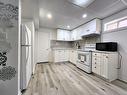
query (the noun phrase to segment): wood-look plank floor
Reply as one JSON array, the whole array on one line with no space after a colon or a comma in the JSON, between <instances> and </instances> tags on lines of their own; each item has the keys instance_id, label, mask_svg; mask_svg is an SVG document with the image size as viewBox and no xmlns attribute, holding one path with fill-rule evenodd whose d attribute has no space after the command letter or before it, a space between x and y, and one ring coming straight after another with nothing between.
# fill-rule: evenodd
<instances>
[{"instance_id":1,"label":"wood-look plank floor","mask_svg":"<svg viewBox=\"0 0 127 95\"><path fill-rule=\"evenodd\" d=\"M52 63L49 63L45 64L37 64L36 69L36 71L30 83L28 88L24 94L22 95L127 95L127 91L112 84L104 81L98 78L93 75L86 74L86 73L77 68L73 65L69 63Z\"/></svg>"}]
</instances>

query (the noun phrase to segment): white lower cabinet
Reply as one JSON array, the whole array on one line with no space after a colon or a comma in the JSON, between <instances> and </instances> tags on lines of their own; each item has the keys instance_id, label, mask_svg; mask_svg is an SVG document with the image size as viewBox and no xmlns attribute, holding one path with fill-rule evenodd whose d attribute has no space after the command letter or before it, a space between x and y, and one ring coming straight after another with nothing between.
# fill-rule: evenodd
<instances>
[{"instance_id":1,"label":"white lower cabinet","mask_svg":"<svg viewBox=\"0 0 127 95\"><path fill-rule=\"evenodd\" d=\"M62 49L59 50L55 49L57 50L53 50L53 56L52 54L53 60L53 62L64 62L69 61L74 64L76 64L77 60L77 51L75 50L70 50L64 49L66 50Z\"/></svg>"},{"instance_id":2,"label":"white lower cabinet","mask_svg":"<svg viewBox=\"0 0 127 95\"><path fill-rule=\"evenodd\" d=\"M93 52L92 55L92 72L93 72L109 80L109 81L113 81L113 80L117 79L118 73L118 68L117 70L118 66L118 53L114 52Z\"/></svg>"},{"instance_id":3,"label":"white lower cabinet","mask_svg":"<svg viewBox=\"0 0 127 95\"><path fill-rule=\"evenodd\" d=\"M60 49L62 50L54 50L53 53L53 58L54 56L53 60L54 58L53 62L60 62L69 61L69 50L64 50Z\"/></svg>"},{"instance_id":4,"label":"white lower cabinet","mask_svg":"<svg viewBox=\"0 0 127 95\"><path fill-rule=\"evenodd\" d=\"M70 50L69 57L69 61L74 64L78 63L77 62L77 51L75 50Z\"/></svg>"}]
</instances>

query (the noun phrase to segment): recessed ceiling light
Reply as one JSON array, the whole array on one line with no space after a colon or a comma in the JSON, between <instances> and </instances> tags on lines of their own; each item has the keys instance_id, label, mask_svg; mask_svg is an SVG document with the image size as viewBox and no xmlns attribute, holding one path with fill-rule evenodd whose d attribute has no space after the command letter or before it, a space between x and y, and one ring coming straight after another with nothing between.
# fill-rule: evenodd
<instances>
[{"instance_id":1,"label":"recessed ceiling light","mask_svg":"<svg viewBox=\"0 0 127 95\"><path fill-rule=\"evenodd\" d=\"M52 14L48 13L47 16L48 19L52 19Z\"/></svg>"},{"instance_id":2,"label":"recessed ceiling light","mask_svg":"<svg viewBox=\"0 0 127 95\"><path fill-rule=\"evenodd\" d=\"M86 18L87 16L87 14L83 14L82 17L82 18Z\"/></svg>"},{"instance_id":3,"label":"recessed ceiling light","mask_svg":"<svg viewBox=\"0 0 127 95\"><path fill-rule=\"evenodd\" d=\"M70 28L69 24L67 27L68 28Z\"/></svg>"}]
</instances>

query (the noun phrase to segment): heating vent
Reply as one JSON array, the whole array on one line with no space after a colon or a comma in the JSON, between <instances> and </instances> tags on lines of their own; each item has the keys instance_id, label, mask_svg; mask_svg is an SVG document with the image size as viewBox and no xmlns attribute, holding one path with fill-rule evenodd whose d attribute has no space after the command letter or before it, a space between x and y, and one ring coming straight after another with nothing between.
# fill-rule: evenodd
<instances>
[{"instance_id":1,"label":"heating vent","mask_svg":"<svg viewBox=\"0 0 127 95\"><path fill-rule=\"evenodd\" d=\"M95 1L96 0L68 0L69 2L75 5L85 8L89 6L89 5Z\"/></svg>"}]
</instances>

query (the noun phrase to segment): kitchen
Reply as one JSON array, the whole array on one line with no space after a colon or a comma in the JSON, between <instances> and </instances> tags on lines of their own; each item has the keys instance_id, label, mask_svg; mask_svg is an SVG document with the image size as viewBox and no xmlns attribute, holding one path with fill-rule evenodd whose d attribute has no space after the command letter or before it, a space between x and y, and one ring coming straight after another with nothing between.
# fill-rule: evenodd
<instances>
[{"instance_id":1,"label":"kitchen","mask_svg":"<svg viewBox=\"0 0 127 95\"><path fill-rule=\"evenodd\" d=\"M2 6L7 6L6 10L8 11L11 3L18 11L17 20L14 13L11 20L5 20L9 22L4 24L0 18L0 71L0 92L2 92L0 95L8 95L10 92L10 95L96 95L127 95L127 54L127 47L126 43L127 37L127 0L20 0L14 0L10 1L6 0L0 2L1 8L6 8ZM0 10L5 16L4 10ZM7 73L3 72L7 70ZM6 74L2 76L2 74ZM8 68L5 70L3 69Z\"/></svg>"}]
</instances>

